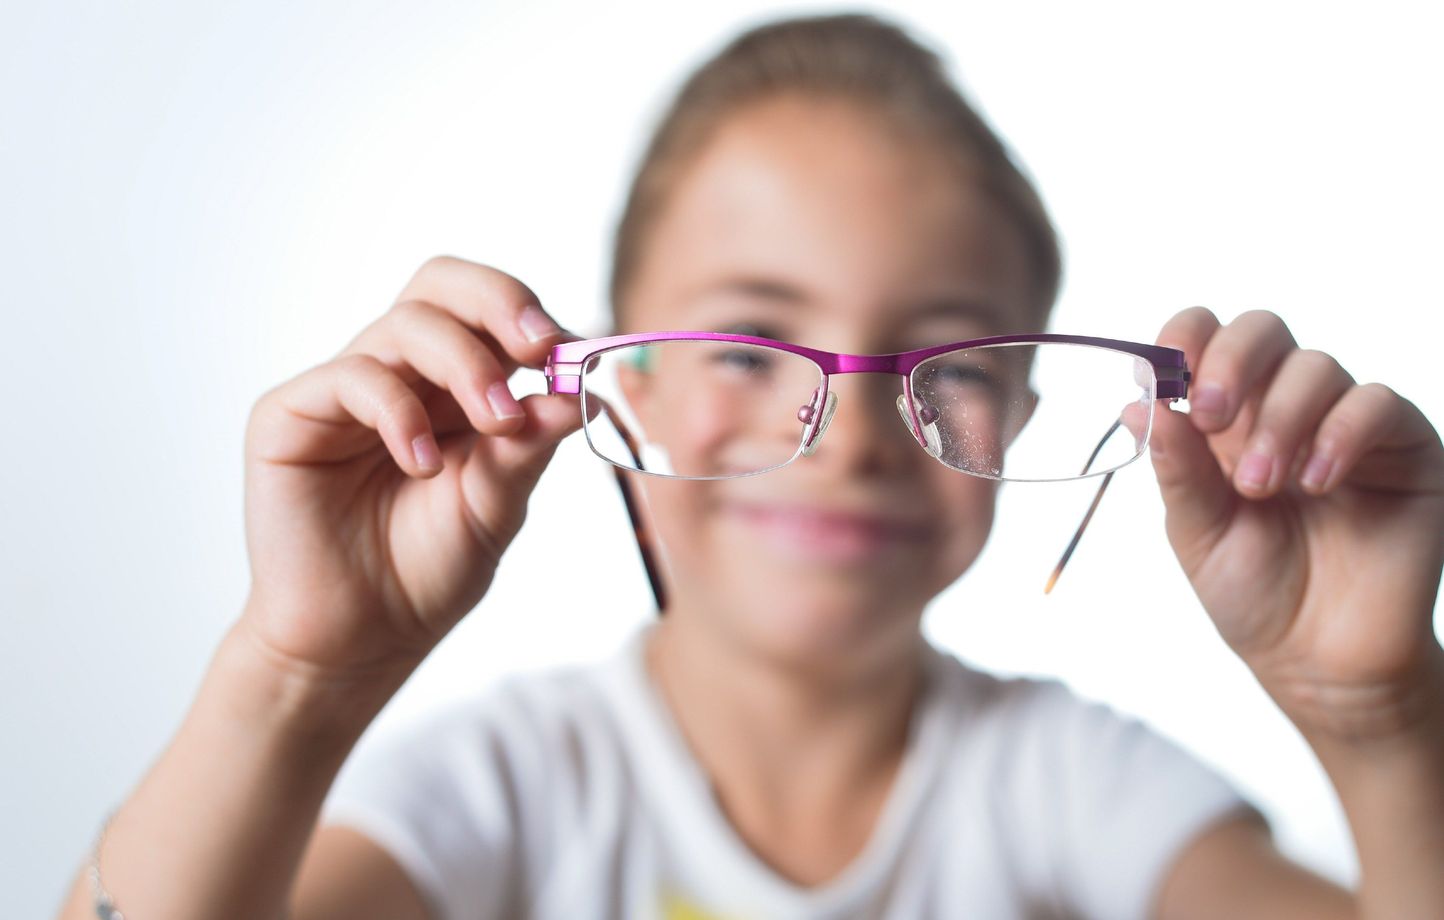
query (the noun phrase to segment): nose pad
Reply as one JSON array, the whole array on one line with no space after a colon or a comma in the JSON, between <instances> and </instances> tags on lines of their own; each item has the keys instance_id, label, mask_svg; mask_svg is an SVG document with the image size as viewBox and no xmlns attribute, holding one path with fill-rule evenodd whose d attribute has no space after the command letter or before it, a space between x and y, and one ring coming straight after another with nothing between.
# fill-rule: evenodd
<instances>
[{"instance_id":1,"label":"nose pad","mask_svg":"<svg viewBox=\"0 0 1444 920\"><path fill-rule=\"evenodd\" d=\"M1135 383L1147 394L1152 394L1155 384L1155 378L1153 364L1140 357L1135 357L1133 364L1133 374Z\"/></svg>"},{"instance_id":2,"label":"nose pad","mask_svg":"<svg viewBox=\"0 0 1444 920\"><path fill-rule=\"evenodd\" d=\"M936 423L937 413L928 406L923 406L920 412L921 429L923 434L923 446L926 452L933 458L937 458L941 452L939 436ZM912 432L913 426L913 420L908 410L905 396L900 394L897 398L896 403L899 413L908 429Z\"/></svg>"},{"instance_id":3,"label":"nose pad","mask_svg":"<svg viewBox=\"0 0 1444 920\"><path fill-rule=\"evenodd\" d=\"M835 392L829 390L827 394L820 419L816 422L814 431L805 441L802 450L802 456L810 456L815 452L826 429L834 413L838 398ZM811 406L805 406L799 412L799 419L805 422L812 421Z\"/></svg>"}]
</instances>

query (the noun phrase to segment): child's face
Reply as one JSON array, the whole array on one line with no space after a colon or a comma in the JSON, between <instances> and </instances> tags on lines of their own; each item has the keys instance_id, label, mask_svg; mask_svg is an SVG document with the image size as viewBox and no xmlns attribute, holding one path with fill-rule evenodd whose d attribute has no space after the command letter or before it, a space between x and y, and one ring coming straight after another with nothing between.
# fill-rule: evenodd
<instances>
[{"instance_id":1,"label":"child's face","mask_svg":"<svg viewBox=\"0 0 1444 920\"><path fill-rule=\"evenodd\" d=\"M733 115L678 177L652 229L630 288L623 331L674 329L744 331L837 352L888 353L1012 330L1031 331L1027 256L1016 224L928 143L905 135L863 107L843 102L777 98ZM914 641L923 606L973 563L991 526L996 483L950 470L928 456L912 438L894 405L902 379L893 375L846 375L832 379L839 405L815 455L760 476L720 481L686 481L633 477L645 491L670 573L671 606L770 656L842 662L836 656L884 656Z\"/></svg>"}]
</instances>

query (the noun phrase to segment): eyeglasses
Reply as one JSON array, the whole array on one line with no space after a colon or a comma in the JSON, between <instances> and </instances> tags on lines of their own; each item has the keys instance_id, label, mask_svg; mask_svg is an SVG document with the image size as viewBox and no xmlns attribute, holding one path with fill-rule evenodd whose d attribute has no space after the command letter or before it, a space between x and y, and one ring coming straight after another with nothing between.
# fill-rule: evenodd
<instances>
[{"instance_id":1,"label":"eyeglasses","mask_svg":"<svg viewBox=\"0 0 1444 920\"><path fill-rule=\"evenodd\" d=\"M659 608L665 603L650 543L625 475L627 471L675 479L713 480L759 475L815 453L839 403L828 383L835 374L894 373L903 379L895 404L904 428L927 454L955 471L998 481L1056 481L1103 476L1098 492L1044 589L1051 592L1116 470L1136 460L1146 450L1155 402L1186 398L1190 375L1182 350L1104 338L1048 334L990 336L889 355L844 355L751 335L691 331L619 335L554 345L545 368L549 393L580 394L587 442L593 452L613 466Z\"/></svg>"}]
</instances>

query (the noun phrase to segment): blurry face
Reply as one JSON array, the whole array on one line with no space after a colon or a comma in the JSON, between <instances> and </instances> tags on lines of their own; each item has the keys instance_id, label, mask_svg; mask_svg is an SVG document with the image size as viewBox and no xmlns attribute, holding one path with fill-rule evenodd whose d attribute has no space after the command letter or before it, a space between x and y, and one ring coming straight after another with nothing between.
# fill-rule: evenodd
<instances>
[{"instance_id":1,"label":"blurry face","mask_svg":"<svg viewBox=\"0 0 1444 920\"><path fill-rule=\"evenodd\" d=\"M745 332L836 352L885 354L1029 327L1027 261L1022 238L1012 220L931 144L902 133L867 109L848 102L778 98L747 108L726 121L670 189L629 289L625 330L697 330ZM923 605L967 569L981 550L991 525L996 483L950 470L927 455L908 432L894 404L903 383L897 375L861 374L832 377L838 407L814 455L759 476L719 481L680 481L637 476L662 544L671 595L668 616L698 624L763 655L802 662L887 655L914 642ZM728 423L767 406L768 392L735 391L704 417L668 411L665 393L639 398L659 426L683 418L696 429L689 451L729 450ZM797 442L797 405L780 396L780 436ZM719 361L712 374L741 374L747 368Z\"/></svg>"}]
</instances>

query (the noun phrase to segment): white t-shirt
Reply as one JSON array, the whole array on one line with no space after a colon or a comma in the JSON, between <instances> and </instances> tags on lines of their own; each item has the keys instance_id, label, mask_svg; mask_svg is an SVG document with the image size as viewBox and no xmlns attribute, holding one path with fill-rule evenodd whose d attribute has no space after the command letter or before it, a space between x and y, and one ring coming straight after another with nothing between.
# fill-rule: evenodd
<instances>
[{"instance_id":1,"label":"white t-shirt","mask_svg":"<svg viewBox=\"0 0 1444 920\"><path fill-rule=\"evenodd\" d=\"M1239 808L1254 808L1223 777L1136 719L1077 696L1057 679L990 676L929 645L927 689L913 713L903 763L866 847L838 877L810 889L786 880L755 855L727 821L642 660L648 623L628 638L619 652L597 663L512 676L474 698L453 702L387 735L363 735L326 799L320 821L358 828L391 854L424 894L436 920L522 918L668 920L831 920L835 918L1097 918L1143 920L1172 860L1204 826Z\"/></svg>"}]
</instances>

